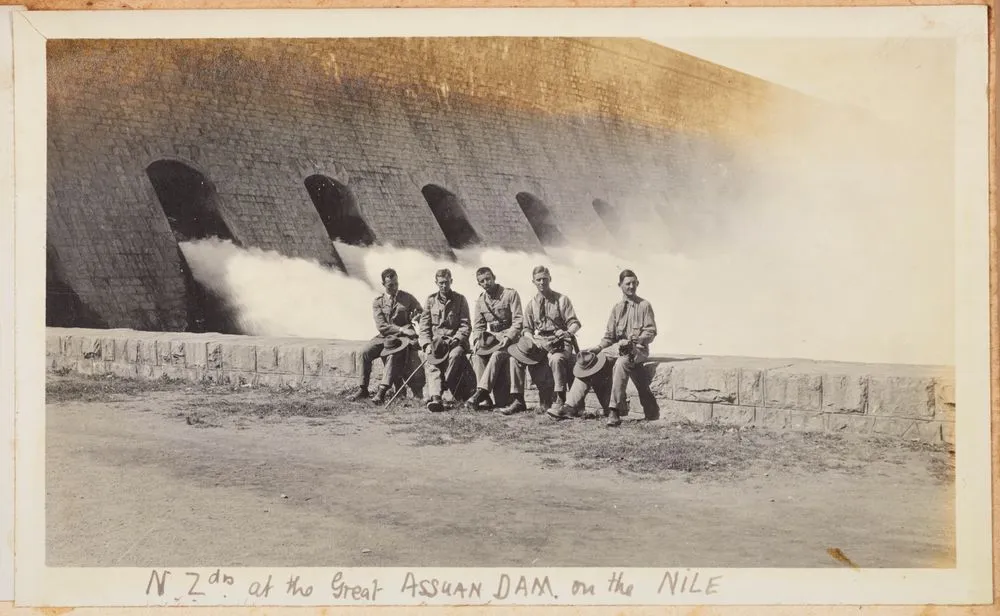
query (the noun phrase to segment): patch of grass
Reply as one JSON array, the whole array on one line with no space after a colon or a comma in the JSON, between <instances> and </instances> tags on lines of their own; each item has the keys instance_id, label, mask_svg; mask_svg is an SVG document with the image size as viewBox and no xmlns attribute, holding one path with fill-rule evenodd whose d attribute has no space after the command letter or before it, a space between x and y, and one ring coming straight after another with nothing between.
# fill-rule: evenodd
<instances>
[{"instance_id":1,"label":"patch of grass","mask_svg":"<svg viewBox=\"0 0 1000 616\"><path fill-rule=\"evenodd\" d=\"M46 403L75 402L110 402L119 401L122 397L135 396L144 392L178 389L188 384L181 381L166 378L146 381L142 380L121 378L112 375L102 376L92 376L76 375L66 378L50 375L46 380Z\"/></svg>"}]
</instances>

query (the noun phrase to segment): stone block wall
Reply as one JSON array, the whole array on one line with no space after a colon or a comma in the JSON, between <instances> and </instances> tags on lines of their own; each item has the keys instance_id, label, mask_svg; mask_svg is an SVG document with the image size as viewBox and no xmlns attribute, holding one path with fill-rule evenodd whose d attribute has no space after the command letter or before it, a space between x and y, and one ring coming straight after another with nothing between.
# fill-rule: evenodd
<instances>
[{"instance_id":1,"label":"stone block wall","mask_svg":"<svg viewBox=\"0 0 1000 616\"><path fill-rule=\"evenodd\" d=\"M652 389L660 407L661 419L720 423L739 427L754 426L774 430L801 430L883 435L923 441L954 443L955 407L953 369L946 367L867 364L727 357L660 357L646 365ZM232 336L217 334L163 333L124 330L95 330L68 328L47 328L46 369L144 379L169 378L251 386L309 388L335 393L356 384L360 370L360 351L365 342ZM642 412L633 387L630 383L630 406L633 414ZM373 380L379 378L380 362L376 361ZM528 393L529 404L538 398ZM588 405L597 404L589 395Z\"/></svg>"}]
</instances>

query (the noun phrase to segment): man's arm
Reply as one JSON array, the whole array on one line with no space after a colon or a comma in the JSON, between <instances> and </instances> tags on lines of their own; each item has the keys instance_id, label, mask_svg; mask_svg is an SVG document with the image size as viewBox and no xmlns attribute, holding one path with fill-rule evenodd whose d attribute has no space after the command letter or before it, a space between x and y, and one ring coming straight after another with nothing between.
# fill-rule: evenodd
<instances>
[{"instance_id":1,"label":"man's arm","mask_svg":"<svg viewBox=\"0 0 1000 616\"><path fill-rule=\"evenodd\" d=\"M509 341L516 342L519 337L524 326L524 315L520 296L516 290L510 289L511 326L502 333Z\"/></svg>"},{"instance_id":2,"label":"man's arm","mask_svg":"<svg viewBox=\"0 0 1000 616\"><path fill-rule=\"evenodd\" d=\"M372 305L374 321L380 336L385 337L399 333L399 327L389 322L381 308L381 296L375 298Z\"/></svg>"},{"instance_id":3,"label":"man's arm","mask_svg":"<svg viewBox=\"0 0 1000 616\"><path fill-rule=\"evenodd\" d=\"M650 303L644 300L640 306L639 314L641 321L641 330L637 337L637 342L648 346L653 341L657 334L657 330L654 312Z\"/></svg>"},{"instance_id":4,"label":"man's arm","mask_svg":"<svg viewBox=\"0 0 1000 616\"><path fill-rule=\"evenodd\" d=\"M421 349L430 344L432 339L431 324L431 306L432 298L429 297L420 315L418 323L418 338Z\"/></svg>"},{"instance_id":5,"label":"man's arm","mask_svg":"<svg viewBox=\"0 0 1000 616\"><path fill-rule=\"evenodd\" d=\"M459 326L453 337L459 340L468 340L471 328L470 321L469 305L467 300L463 295L459 304Z\"/></svg>"},{"instance_id":6,"label":"man's arm","mask_svg":"<svg viewBox=\"0 0 1000 616\"><path fill-rule=\"evenodd\" d=\"M477 348L482 338L483 333L486 331L486 323L483 317L484 309L484 294L478 297L475 303L475 314L471 316L471 346L473 349ZM455 336L461 338L461 336L457 331ZM466 300L466 312L468 312L468 304ZM461 317L461 307L459 311Z\"/></svg>"},{"instance_id":7,"label":"man's arm","mask_svg":"<svg viewBox=\"0 0 1000 616\"><path fill-rule=\"evenodd\" d=\"M574 335L582 328L582 325L569 298L564 295L561 295L559 300L561 313L562 313L566 326L566 330L569 334Z\"/></svg>"}]
</instances>

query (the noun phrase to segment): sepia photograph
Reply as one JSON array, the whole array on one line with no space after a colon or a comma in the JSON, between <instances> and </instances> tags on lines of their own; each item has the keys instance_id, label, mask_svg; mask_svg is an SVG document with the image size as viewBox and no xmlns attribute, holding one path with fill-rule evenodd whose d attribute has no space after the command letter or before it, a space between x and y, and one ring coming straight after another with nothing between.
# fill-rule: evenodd
<instances>
[{"instance_id":1,"label":"sepia photograph","mask_svg":"<svg viewBox=\"0 0 1000 616\"><path fill-rule=\"evenodd\" d=\"M587 28L540 20L539 11L483 11L464 25L436 11L329 12L246 13L248 33L207 34L210 18L186 36L187 15L155 12L103 21L89 14L15 14L16 61L36 75L15 102L39 118L18 124L42 168L18 176L18 210L31 209L33 278L37 352L18 361L39 378L33 409L19 397L18 521L19 569L26 558L25 594L44 604L105 598L108 591L34 586L51 573L130 569L124 604L342 602L379 603L592 602L754 602L735 592L754 589L726 571L786 569L835 576L841 595L868 589L856 574L958 574L967 583L950 596L990 597L988 304L986 135L985 11L924 8L939 21L920 32L921 15L884 12L885 32L863 31L851 9L794 17L768 37L708 16L591 11ZM324 572L308 584L293 569ZM277 567L259 579L239 572Z\"/></svg>"}]
</instances>

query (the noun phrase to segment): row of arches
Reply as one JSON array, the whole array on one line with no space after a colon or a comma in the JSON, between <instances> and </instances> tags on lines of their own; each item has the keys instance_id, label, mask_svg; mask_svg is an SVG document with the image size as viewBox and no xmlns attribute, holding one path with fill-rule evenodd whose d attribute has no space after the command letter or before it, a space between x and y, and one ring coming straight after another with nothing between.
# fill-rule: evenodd
<instances>
[{"instance_id":1,"label":"row of arches","mask_svg":"<svg viewBox=\"0 0 1000 616\"><path fill-rule=\"evenodd\" d=\"M239 243L221 215L217 206L214 186L201 172L181 161L162 158L150 164L146 172L172 231L178 241L189 241L213 236ZM304 179L305 187L330 239L353 245L365 246L377 243L378 238L362 214L355 196L348 186L326 175L316 174ZM460 198L442 186L428 183L420 190L450 248L460 249L484 243L482 238L470 221ZM566 245L566 238L555 221L549 208L541 199L529 192L518 192L514 199L543 247ZM622 231L621 221L616 211L605 200L595 199L592 204L595 211L611 233L617 235Z\"/></svg>"},{"instance_id":2,"label":"row of arches","mask_svg":"<svg viewBox=\"0 0 1000 616\"><path fill-rule=\"evenodd\" d=\"M150 164L145 170L177 243L214 237L242 245L220 212L214 185L204 174L187 163L174 159L160 159ZM330 239L357 246L366 246L378 243L378 238L361 211L356 197L348 186L326 175L314 174L304 180L305 187ZM451 249L462 249L482 244L483 240L469 219L462 200L453 192L437 184L426 184L420 191ZM189 329L193 331L213 331L227 333L239 333L233 320L220 301L194 279L182 251L177 248L187 291ZM567 242L547 205L531 192L518 192L514 199L542 246L562 246ZM621 220L614 208L601 199L595 199L592 206L611 234L618 234L622 227Z\"/></svg>"}]
</instances>

